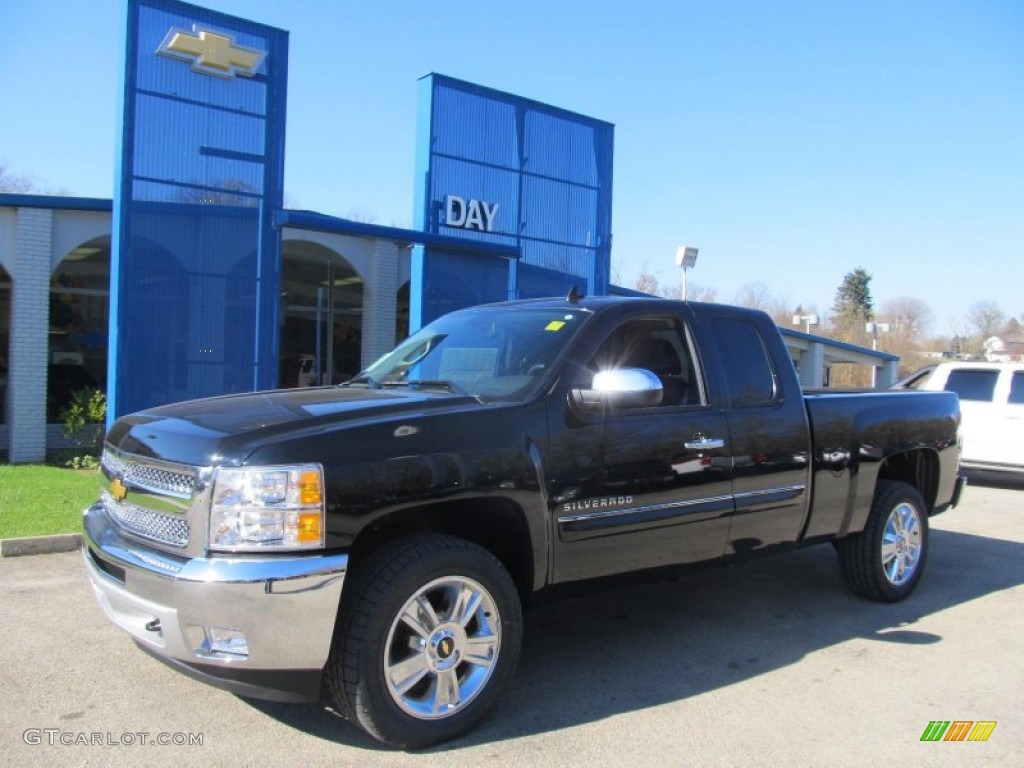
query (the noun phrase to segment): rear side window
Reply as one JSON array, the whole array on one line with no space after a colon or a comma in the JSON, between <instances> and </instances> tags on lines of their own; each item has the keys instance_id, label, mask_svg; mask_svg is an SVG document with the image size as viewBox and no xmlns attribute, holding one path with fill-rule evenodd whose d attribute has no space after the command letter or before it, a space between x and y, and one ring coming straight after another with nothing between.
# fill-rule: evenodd
<instances>
[{"instance_id":1,"label":"rear side window","mask_svg":"<svg viewBox=\"0 0 1024 768\"><path fill-rule=\"evenodd\" d=\"M902 382L901 387L907 389L920 389L926 384L934 371L934 368L928 368L912 374Z\"/></svg>"},{"instance_id":2,"label":"rear side window","mask_svg":"<svg viewBox=\"0 0 1024 768\"><path fill-rule=\"evenodd\" d=\"M998 377L998 370L954 370L949 373L945 386L946 390L956 392L961 400L970 401L992 402L995 387Z\"/></svg>"},{"instance_id":3,"label":"rear side window","mask_svg":"<svg viewBox=\"0 0 1024 768\"><path fill-rule=\"evenodd\" d=\"M1011 385L1008 402L1012 404L1024 404L1024 372L1014 372L1011 381Z\"/></svg>"},{"instance_id":4,"label":"rear side window","mask_svg":"<svg viewBox=\"0 0 1024 768\"><path fill-rule=\"evenodd\" d=\"M769 404L775 400L777 392L776 377L762 337L756 325L741 319L719 317L714 319L712 326L716 344L722 360L731 406L736 407L746 407Z\"/></svg>"}]
</instances>

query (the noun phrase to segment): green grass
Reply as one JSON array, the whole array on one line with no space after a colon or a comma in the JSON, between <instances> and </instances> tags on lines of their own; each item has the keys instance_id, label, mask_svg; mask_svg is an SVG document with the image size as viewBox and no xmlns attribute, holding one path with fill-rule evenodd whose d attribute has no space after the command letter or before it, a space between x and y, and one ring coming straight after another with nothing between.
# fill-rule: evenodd
<instances>
[{"instance_id":1,"label":"green grass","mask_svg":"<svg viewBox=\"0 0 1024 768\"><path fill-rule=\"evenodd\" d=\"M78 532L81 528L81 512L99 497L99 476L97 470L73 470L41 465L0 465L0 538L9 538L50 534Z\"/></svg>"}]
</instances>

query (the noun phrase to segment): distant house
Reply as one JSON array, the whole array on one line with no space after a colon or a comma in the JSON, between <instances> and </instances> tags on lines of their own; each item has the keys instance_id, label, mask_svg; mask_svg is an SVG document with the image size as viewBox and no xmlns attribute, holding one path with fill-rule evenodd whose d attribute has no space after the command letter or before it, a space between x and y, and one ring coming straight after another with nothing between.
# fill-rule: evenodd
<instances>
[{"instance_id":1,"label":"distant house","mask_svg":"<svg viewBox=\"0 0 1024 768\"><path fill-rule=\"evenodd\" d=\"M993 336L984 341L983 346L985 353L985 359L990 362L1024 362L1024 338L1001 338L997 336Z\"/></svg>"}]
</instances>

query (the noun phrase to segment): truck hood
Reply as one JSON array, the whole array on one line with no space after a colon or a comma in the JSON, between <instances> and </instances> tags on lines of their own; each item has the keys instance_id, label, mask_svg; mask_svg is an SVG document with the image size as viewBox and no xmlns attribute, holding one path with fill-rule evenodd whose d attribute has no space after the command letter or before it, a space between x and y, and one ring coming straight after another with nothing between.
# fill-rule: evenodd
<instances>
[{"instance_id":1,"label":"truck hood","mask_svg":"<svg viewBox=\"0 0 1024 768\"><path fill-rule=\"evenodd\" d=\"M118 419L107 435L107 443L120 450L137 455L200 466L241 464L258 448L270 442L322 433L363 423L385 421L393 418L405 420L428 414L488 407L472 397L441 392L403 389L354 389L334 387L320 387L260 392L201 399L147 409Z\"/></svg>"}]
</instances>

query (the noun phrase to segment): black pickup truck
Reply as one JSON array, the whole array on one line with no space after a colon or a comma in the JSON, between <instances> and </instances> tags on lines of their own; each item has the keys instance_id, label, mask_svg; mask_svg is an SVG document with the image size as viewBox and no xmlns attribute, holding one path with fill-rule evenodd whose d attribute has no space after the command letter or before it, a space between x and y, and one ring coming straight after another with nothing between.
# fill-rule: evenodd
<instances>
[{"instance_id":1,"label":"black pickup truck","mask_svg":"<svg viewBox=\"0 0 1024 768\"><path fill-rule=\"evenodd\" d=\"M520 648L522 603L563 584L667 566L723 563L816 543L833 542L844 582L858 595L881 601L900 601L916 587L926 563L929 517L956 505L960 490L957 398L946 392L803 393L780 334L765 313L731 307L640 298L571 298L480 306L451 314L422 329L360 375L343 385L221 397L155 408L118 419L105 438L102 498L84 513L84 558L94 591L105 612L146 650L182 672L245 696L300 701L327 695L342 714L388 745L418 747L452 738L470 728L493 705L512 675Z\"/></svg>"}]
</instances>

